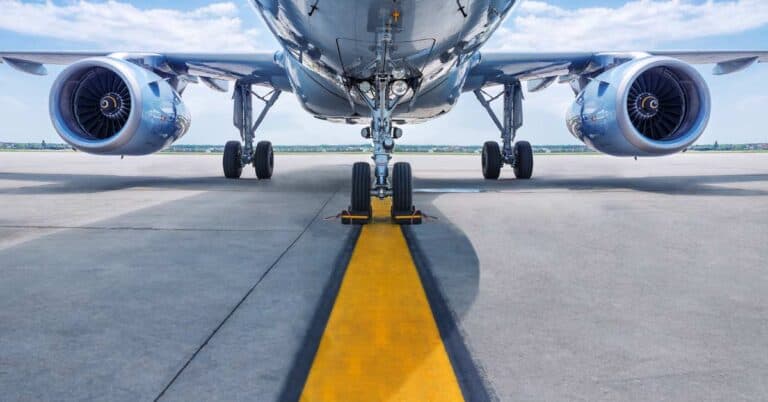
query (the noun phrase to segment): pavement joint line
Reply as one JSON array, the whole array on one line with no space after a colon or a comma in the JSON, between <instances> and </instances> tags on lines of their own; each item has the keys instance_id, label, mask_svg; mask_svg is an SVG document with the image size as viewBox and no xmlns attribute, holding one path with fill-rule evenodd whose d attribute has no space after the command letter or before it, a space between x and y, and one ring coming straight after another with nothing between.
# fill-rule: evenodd
<instances>
[{"instance_id":1,"label":"pavement joint line","mask_svg":"<svg viewBox=\"0 0 768 402\"><path fill-rule=\"evenodd\" d=\"M340 189L336 189L323 203L318 209L310 221L303 229L262 274L253 285L208 336L170 380L153 401L158 402L165 394L186 369L226 323L245 302L267 276L279 263L282 259L298 242L314 223L317 222L323 211L329 204L332 199L337 195Z\"/></svg>"}]
</instances>

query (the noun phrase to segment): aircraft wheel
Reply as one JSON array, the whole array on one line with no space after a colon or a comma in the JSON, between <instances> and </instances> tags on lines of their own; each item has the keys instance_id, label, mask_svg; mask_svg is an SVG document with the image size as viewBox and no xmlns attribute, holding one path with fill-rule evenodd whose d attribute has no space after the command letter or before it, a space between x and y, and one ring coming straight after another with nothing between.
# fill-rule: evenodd
<instances>
[{"instance_id":1,"label":"aircraft wheel","mask_svg":"<svg viewBox=\"0 0 768 402\"><path fill-rule=\"evenodd\" d=\"M394 164L392 179L393 201L392 207L394 211L403 212L410 212L413 208L412 174L412 172L410 164L405 162L399 162Z\"/></svg>"},{"instance_id":2,"label":"aircraft wheel","mask_svg":"<svg viewBox=\"0 0 768 402\"><path fill-rule=\"evenodd\" d=\"M351 201L350 211L356 213L371 213L371 166L366 162L358 162L353 165Z\"/></svg>"},{"instance_id":3,"label":"aircraft wheel","mask_svg":"<svg viewBox=\"0 0 768 402\"><path fill-rule=\"evenodd\" d=\"M269 179L272 177L274 165L274 156L272 144L268 141L262 141L257 144L254 154L253 162L255 169L256 175L258 179Z\"/></svg>"},{"instance_id":4,"label":"aircraft wheel","mask_svg":"<svg viewBox=\"0 0 768 402\"><path fill-rule=\"evenodd\" d=\"M482 170L484 178L490 180L496 180L499 178L502 165L502 160L500 148L497 142L493 141L488 141L483 145L482 154Z\"/></svg>"},{"instance_id":5,"label":"aircraft wheel","mask_svg":"<svg viewBox=\"0 0 768 402\"><path fill-rule=\"evenodd\" d=\"M514 149L515 160L514 169L514 173L517 179L521 179L526 180L532 178L533 168L533 152L530 143L526 141L520 141L515 144Z\"/></svg>"},{"instance_id":6,"label":"aircraft wheel","mask_svg":"<svg viewBox=\"0 0 768 402\"><path fill-rule=\"evenodd\" d=\"M238 179L241 177L243 168L242 163L242 144L238 141L230 141L225 144L223 159L223 169L225 177L231 179Z\"/></svg>"}]
</instances>

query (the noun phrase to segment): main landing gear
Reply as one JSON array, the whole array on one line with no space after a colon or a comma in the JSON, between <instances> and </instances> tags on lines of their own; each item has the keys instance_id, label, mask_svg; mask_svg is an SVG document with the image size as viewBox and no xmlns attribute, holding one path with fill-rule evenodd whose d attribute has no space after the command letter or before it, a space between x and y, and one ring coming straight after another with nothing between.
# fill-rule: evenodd
<instances>
[{"instance_id":1,"label":"main landing gear","mask_svg":"<svg viewBox=\"0 0 768 402\"><path fill-rule=\"evenodd\" d=\"M533 168L533 153L531 145L526 141L514 142L517 131L523 126L523 96L522 87L519 80L509 84L505 84L503 92L495 96L491 96L479 88L474 93L501 132L502 146L493 140L485 143L482 150L482 172L485 179L496 180L500 177L501 169L505 164L512 166L516 178L526 180L532 178ZM503 122L500 121L491 107L491 103L503 95Z\"/></svg>"},{"instance_id":2,"label":"main landing gear","mask_svg":"<svg viewBox=\"0 0 768 402\"><path fill-rule=\"evenodd\" d=\"M272 145L269 141L259 141L254 150L253 145L256 131L281 94L280 90L274 90L263 97L253 92L251 83L238 81L235 86L234 95L234 125L240 131L241 141L230 141L226 143L223 158L223 169L225 177L231 179L237 179L241 177L244 166L253 165L258 179L270 179L273 173L274 163L274 157ZM266 104L254 123L253 121L253 96L255 96Z\"/></svg>"}]
</instances>

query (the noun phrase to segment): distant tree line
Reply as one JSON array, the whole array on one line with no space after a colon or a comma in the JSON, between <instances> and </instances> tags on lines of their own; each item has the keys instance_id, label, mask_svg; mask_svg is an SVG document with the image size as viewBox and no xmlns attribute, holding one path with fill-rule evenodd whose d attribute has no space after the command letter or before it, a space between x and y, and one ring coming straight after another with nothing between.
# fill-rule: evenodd
<instances>
[{"instance_id":1,"label":"distant tree line","mask_svg":"<svg viewBox=\"0 0 768 402\"><path fill-rule=\"evenodd\" d=\"M292 153L371 153L373 148L368 144L347 144L345 145L274 145L275 152ZM413 153L460 154L480 154L482 146L443 145L419 145L397 144L397 152ZM713 151L768 151L768 143L744 144L720 144L716 142L710 145L698 145L692 146L687 150L700 152ZM39 143L6 143L0 142L0 150L35 150L39 151L46 150L52 151L71 150L70 145L59 143L48 143L44 141ZM223 145L173 145L162 152L167 153L223 153ZM585 145L541 145L534 147L534 152L539 153L596 153Z\"/></svg>"}]
</instances>

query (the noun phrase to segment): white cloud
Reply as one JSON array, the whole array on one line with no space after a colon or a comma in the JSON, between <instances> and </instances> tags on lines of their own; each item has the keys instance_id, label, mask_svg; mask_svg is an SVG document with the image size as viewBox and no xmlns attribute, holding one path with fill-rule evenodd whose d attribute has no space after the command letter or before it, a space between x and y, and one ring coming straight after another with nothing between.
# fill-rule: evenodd
<instances>
[{"instance_id":1,"label":"white cloud","mask_svg":"<svg viewBox=\"0 0 768 402\"><path fill-rule=\"evenodd\" d=\"M752 0L697 1L689 0L635 0L618 7L601 7L565 8L538 0L524 2L492 39L489 48L524 51L540 51L649 49L670 41L680 41L742 32L768 24L768 0ZM124 1L111 0L104 2L82 0L64 3L44 2L24 2L20 0L0 0L0 29L31 35L71 41L106 49L164 51L255 51L261 42L271 47L276 44L264 28L245 27L242 14L252 15L252 9L241 9L234 1L220 2L188 11L158 8L143 9Z\"/></svg>"},{"instance_id":2,"label":"white cloud","mask_svg":"<svg viewBox=\"0 0 768 402\"><path fill-rule=\"evenodd\" d=\"M127 0L116 1L76 0L22 2L18 0L0 0L0 30L58 40L78 48L121 50L227 52L236 51L276 50L276 43L253 11L239 0L227 0L188 11L134 6ZM566 9L543 1L526 1L493 38L489 47L523 51L649 49L667 43L742 32L768 24L768 0L632 0L619 7L584 7L569 4ZM765 76L768 66L757 66L744 73L711 81L717 105L709 135L723 142L764 140L765 136L757 119L765 97L746 98L745 94L767 94ZM2 131L3 140L40 140L42 134L52 141L57 139L47 119L39 118L47 113L47 97L51 78L19 78L21 73L11 71L6 65L0 65L0 81L5 97L0 97L0 120L12 125ZM355 143L360 141L357 128L317 121L302 110L292 94L284 94L259 131L258 137L272 139L278 144L315 143ZM405 142L471 144L499 136L477 101L470 95L463 98L454 112L433 122L406 127ZM215 144L238 137L232 121L231 94L217 94L202 86L193 86L183 95L193 114L192 131L182 141ZM521 137L540 144L575 142L564 127L564 108L574 99L567 86L555 86L545 92L527 95L525 122ZM52 75L59 71L52 66Z\"/></svg>"},{"instance_id":3,"label":"white cloud","mask_svg":"<svg viewBox=\"0 0 768 402\"><path fill-rule=\"evenodd\" d=\"M106 49L164 51L255 51L261 31L254 29L246 29L243 25L238 6L232 2L217 3L188 11L156 8L142 9L128 3L112 0L105 2L78 1L61 5L48 1L44 3L29 3L16 0L0 0L0 28L18 33L82 43Z\"/></svg>"},{"instance_id":4,"label":"white cloud","mask_svg":"<svg viewBox=\"0 0 768 402\"><path fill-rule=\"evenodd\" d=\"M741 0L694 2L686 0L635 0L616 8L596 7L565 9L540 1L525 1L516 14L511 17L493 38L490 47L498 49L523 51L624 50L648 50L664 42L688 40L737 33L768 25L768 0Z\"/></svg>"}]
</instances>

